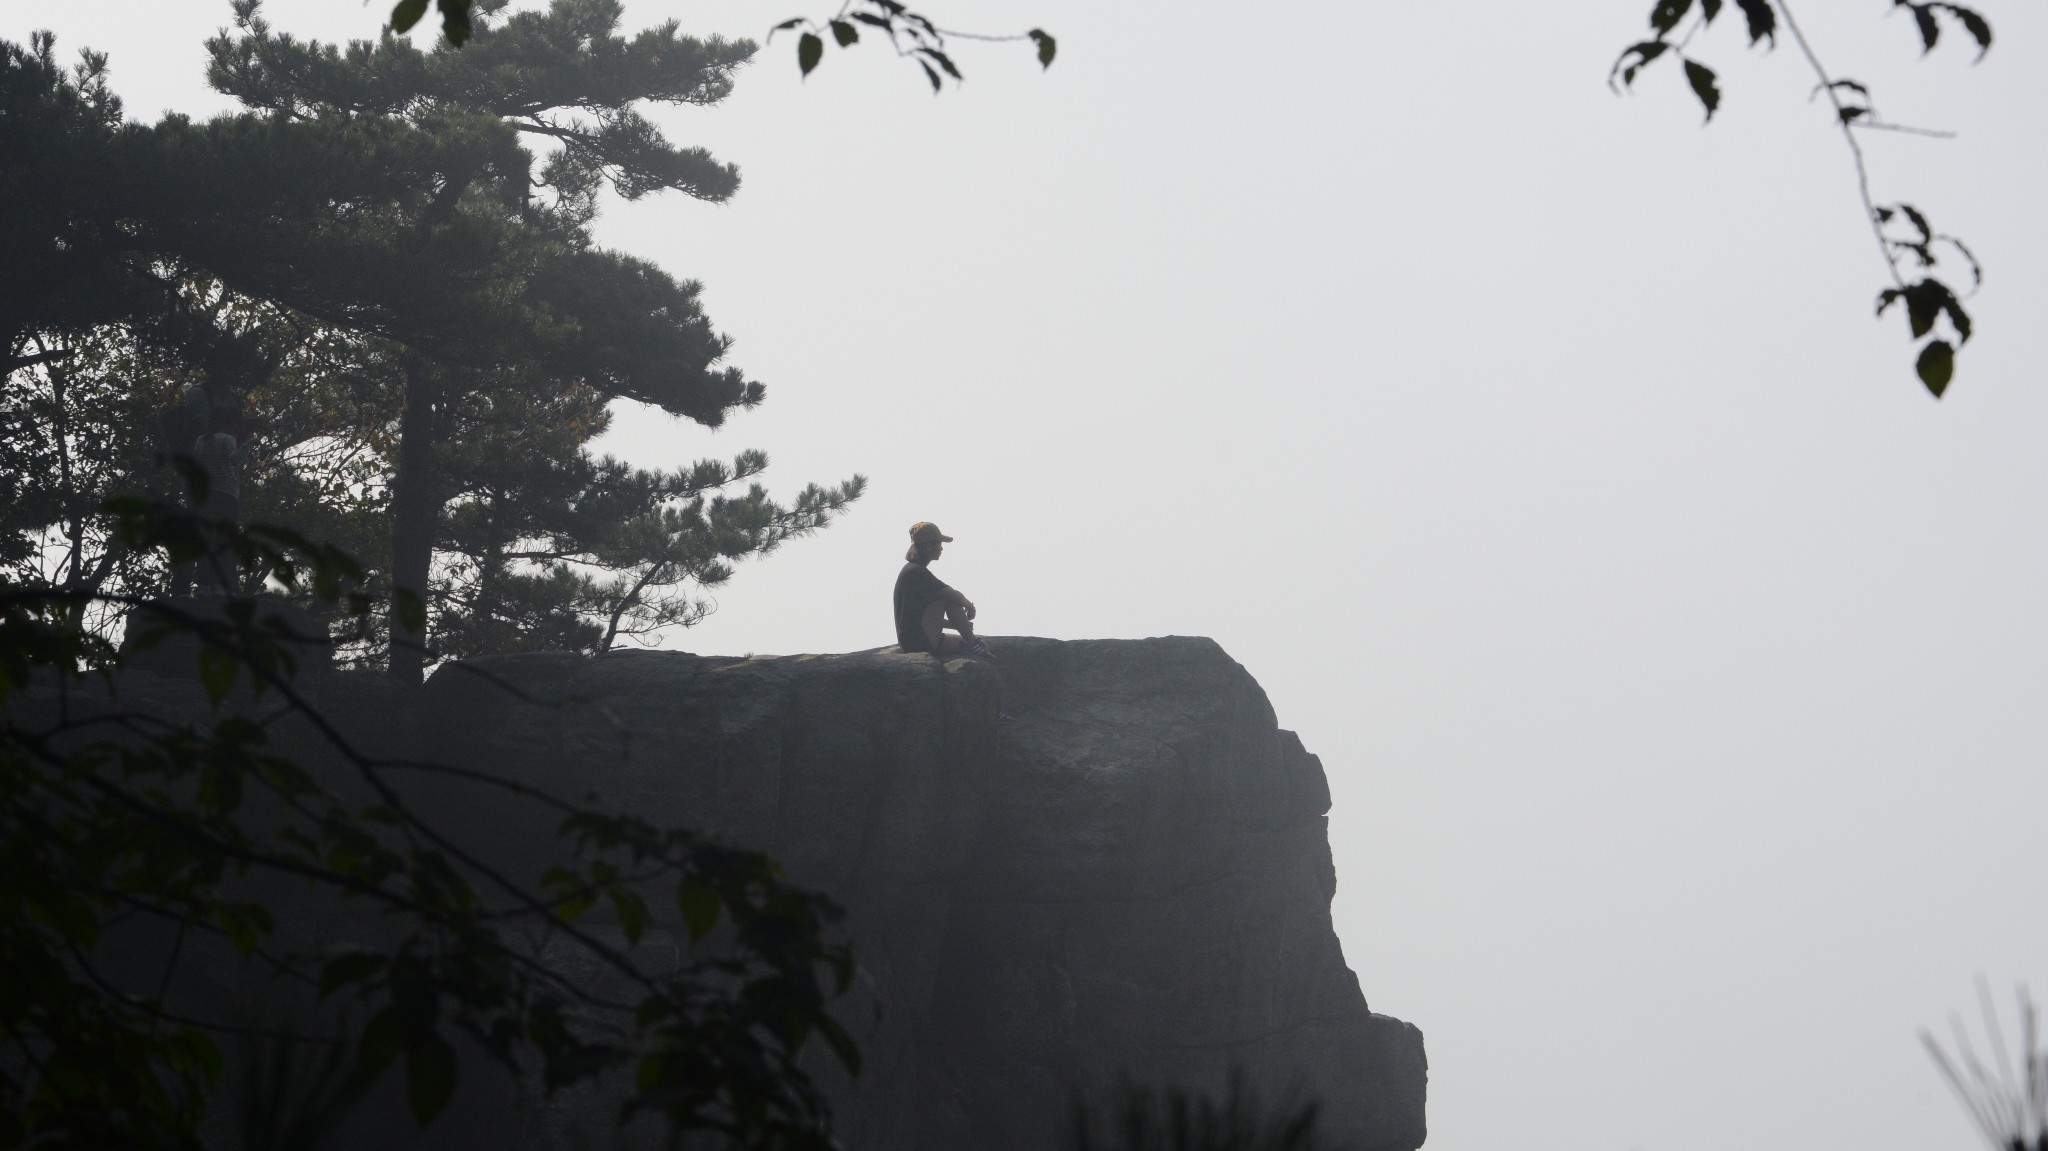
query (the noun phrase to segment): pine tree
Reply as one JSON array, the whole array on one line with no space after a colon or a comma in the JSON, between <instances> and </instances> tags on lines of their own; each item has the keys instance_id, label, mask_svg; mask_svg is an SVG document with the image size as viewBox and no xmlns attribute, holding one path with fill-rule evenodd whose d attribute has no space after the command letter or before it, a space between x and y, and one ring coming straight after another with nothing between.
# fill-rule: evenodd
<instances>
[{"instance_id":1,"label":"pine tree","mask_svg":"<svg viewBox=\"0 0 2048 1151\"><path fill-rule=\"evenodd\" d=\"M180 446L159 418L184 387L257 391L298 381L270 379L288 342L301 360L324 358L337 332L388 331L451 352L522 338L536 309L507 293L486 225L396 243L392 206L431 196L449 169L463 167L502 182L501 164L526 164L512 134L432 133L401 123L289 122L253 113L196 124L176 116L152 125L127 123L106 84L106 57L87 51L73 70L56 63L53 38L39 33L27 47L0 41L0 423L1 560L14 583L149 592L148 574L112 545L97 504L106 496L152 486L146 462ZM317 444L335 430L331 412L301 411L269 426L298 436L278 448ZM263 325L291 330L275 338L254 333Z\"/></svg>"},{"instance_id":2,"label":"pine tree","mask_svg":"<svg viewBox=\"0 0 2048 1151\"><path fill-rule=\"evenodd\" d=\"M759 491L721 496L719 486L752 479L764 457L643 474L585 455L611 398L633 399L710 424L761 399L762 388L721 363L726 344L701 313L697 285L591 244L587 229L604 186L632 197L666 189L716 201L737 189L737 174L699 149L671 147L633 107L637 99L706 104L723 96L752 46L678 38L670 26L621 39L616 3L564 3L491 26L463 53L420 53L396 39L338 49L271 33L253 3L238 6L239 34L213 41L215 81L254 110L205 122L124 123L96 55L67 72L44 38L27 50L6 46L0 101L0 347L8 390L0 415L25 433L9 440L9 475L42 478L56 444L44 433L99 381L119 403L79 411L64 446L96 479L69 487L68 503L12 502L3 551L53 527L72 537L100 495L137 482L138 462L166 447L153 418L185 386L240 392L258 415L263 458L249 508L348 545L430 604L451 655L555 643L597 650L626 635L693 619L703 608L677 586L726 579L731 561L820 526L861 491L859 482L807 490L785 508ZM161 572L105 570L103 549L87 568L141 591ZM257 343L268 366L222 365L219 349ZM400 642L396 673L418 679L418 646ZM521 138L554 148L538 165ZM382 538L365 530L380 518L394 525ZM317 87L325 102L292 95Z\"/></svg>"},{"instance_id":3,"label":"pine tree","mask_svg":"<svg viewBox=\"0 0 2048 1151\"><path fill-rule=\"evenodd\" d=\"M213 86L277 121L391 124L482 139L509 132L553 149L542 163L499 167L514 177L487 185L484 169L448 168L433 195L407 206L406 236L462 226L499 230L509 255L502 276L533 309L534 334L479 357L468 347L397 337L419 354L402 359L403 397L393 484L392 576L397 588L425 601L442 589L443 633L463 651L525 645L542 632L579 647L602 647L623 633L692 619L693 609L672 588L682 580L716 583L731 571L727 562L820 526L862 490L859 478L830 489L811 487L785 510L758 492L693 508L719 473L708 463L623 484L627 470L583 456L597 425L587 413L557 436L502 417L586 410L580 389L602 402L633 399L714 427L731 411L760 403L764 388L722 362L727 345L702 313L696 282L678 282L648 263L596 247L588 232L604 188L630 199L667 190L718 203L738 190L738 171L702 149L671 144L641 111L645 105L713 104L730 92L733 74L755 51L751 42L681 37L673 21L625 38L617 0L556 0L547 10L503 16L504 2L482 3L467 46L423 52L395 35L341 46L304 42L274 31L262 18L259 0L236 0L236 30L209 41ZM417 682L424 668L424 636L394 603L390 666L400 682ZM458 553L435 579L436 544Z\"/></svg>"}]
</instances>

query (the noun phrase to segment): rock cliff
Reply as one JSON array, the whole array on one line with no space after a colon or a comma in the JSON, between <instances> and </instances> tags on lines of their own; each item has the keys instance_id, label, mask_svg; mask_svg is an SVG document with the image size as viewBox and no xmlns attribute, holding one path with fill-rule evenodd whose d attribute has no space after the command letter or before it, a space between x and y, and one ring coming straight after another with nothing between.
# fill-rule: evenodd
<instances>
[{"instance_id":1,"label":"rock cliff","mask_svg":"<svg viewBox=\"0 0 2048 1151\"><path fill-rule=\"evenodd\" d=\"M552 655L504 657L440 670L419 698L416 738L426 754L709 831L776 855L796 880L829 892L845 905L865 980L847 1019L862 1039L868 1067L856 1084L839 1084L841 1137L855 1151L1050 1151L1065 1133L1073 1091L1131 1080L1216 1090L1238 1069L1269 1094L1320 1097L1329 1136L1361 1151L1405 1151L1423 1143L1426 1061L1416 1027L1369 1010L1330 924L1335 879L1325 828L1329 797L1320 762L1283 729L1254 679L1210 640L1070 641L995 639L1001 666L884 652L739 660L632 651L591 661ZM573 1097L536 1107L526 1128L542 1146L602 1145L611 1110ZM493 826L506 857L545 850L546 827ZM998 726L998 691L1018 719Z\"/></svg>"}]
</instances>

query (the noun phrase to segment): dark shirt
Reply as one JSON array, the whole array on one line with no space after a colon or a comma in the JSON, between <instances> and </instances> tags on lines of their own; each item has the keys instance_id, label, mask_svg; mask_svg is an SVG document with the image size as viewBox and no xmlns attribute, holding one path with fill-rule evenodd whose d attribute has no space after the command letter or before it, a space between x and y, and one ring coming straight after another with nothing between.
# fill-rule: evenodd
<instances>
[{"instance_id":1,"label":"dark shirt","mask_svg":"<svg viewBox=\"0 0 2048 1151\"><path fill-rule=\"evenodd\" d=\"M199 436L194 442L191 454L209 478L208 512L218 515L234 515L229 506L239 504L239 484L248 453L246 446L240 446L233 435L219 432Z\"/></svg>"},{"instance_id":2,"label":"dark shirt","mask_svg":"<svg viewBox=\"0 0 2048 1151\"><path fill-rule=\"evenodd\" d=\"M931 603L942 598L949 588L930 572L927 563L907 562L899 573L894 590L894 611L899 647L906 652L926 652L931 650L923 625L923 615Z\"/></svg>"}]
</instances>

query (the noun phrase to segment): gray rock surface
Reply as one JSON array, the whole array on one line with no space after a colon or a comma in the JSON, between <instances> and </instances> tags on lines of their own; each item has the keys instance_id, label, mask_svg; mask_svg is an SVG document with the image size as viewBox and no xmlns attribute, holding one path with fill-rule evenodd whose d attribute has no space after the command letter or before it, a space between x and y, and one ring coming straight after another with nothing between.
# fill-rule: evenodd
<instances>
[{"instance_id":1,"label":"gray rock surface","mask_svg":"<svg viewBox=\"0 0 2048 1151\"><path fill-rule=\"evenodd\" d=\"M439 670L412 716L423 753L669 823L709 830L775 855L795 877L844 903L865 981L846 1018L862 1040L868 1066L857 1083L836 1085L841 1136L853 1151L1051 1151L1066 1132L1073 1094L1129 1080L1219 1091L1235 1069L1272 1097L1288 1093L1322 1099L1327 1135L1360 1151L1415 1149L1423 1143L1426 1060L1416 1027L1370 1011L1332 930L1328 904L1336 884L1325 829L1329 797L1320 762L1282 729L1257 682L1210 640L1070 641L995 639L1001 672L984 663L884 652L737 660L664 652L621 652L593 661L547 655L503 657ZM604 1145L610 1106L574 1097L535 1107L528 1138L540 1146ZM467 808L465 822L488 827L506 865L537 868L548 854L548 827ZM997 725L998 690L1018 720Z\"/></svg>"}]
</instances>

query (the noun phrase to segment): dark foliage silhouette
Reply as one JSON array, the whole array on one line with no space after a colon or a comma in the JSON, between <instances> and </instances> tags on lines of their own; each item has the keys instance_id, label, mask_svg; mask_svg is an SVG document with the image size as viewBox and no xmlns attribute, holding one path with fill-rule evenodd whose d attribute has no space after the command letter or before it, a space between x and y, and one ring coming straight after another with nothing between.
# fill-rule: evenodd
<instances>
[{"instance_id":1,"label":"dark foliage silhouette","mask_svg":"<svg viewBox=\"0 0 2048 1151\"><path fill-rule=\"evenodd\" d=\"M8 428L0 559L18 578L149 595L165 578L119 548L97 507L107 495L152 492L148 460L190 447L163 433L161 415L195 389L246 406L255 428L246 499L253 513L348 545L378 576L424 601L429 632L412 633L388 613L375 633L400 681L418 682L437 642L448 656L542 647L594 649L697 618L736 562L823 527L863 491L860 476L776 502L756 481L766 455L637 470L586 449L610 425L609 400L640 402L707 426L760 402L765 389L722 361L728 345L700 310L700 286L592 244L587 230L604 187L631 197L669 189L716 202L737 188L737 171L699 149L670 144L637 109L644 103L706 104L723 98L752 44L678 37L672 25L622 36L616 2L569 0L494 22L486 4L466 50L424 53L395 38L338 49L273 33L254 0L239 0L235 28L210 41L212 83L251 111L204 122L127 123L106 81L103 55L63 69L47 36L0 51L0 304L0 414ZM543 164L521 144L529 139L553 148Z\"/></svg>"},{"instance_id":2,"label":"dark foliage silhouette","mask_svg":"<svg viewBox=\"0 0 2048 1151\"><path fill-rule=\"evenodd\" d=\"M0 1147L192 1147L224 1070L220 1037L245 1041L243 1133L274 1140L333 1121L385 1072L398 1068L416 1121L430 1124L448 1103L459 1077L458 1041L552 1091L606 1075L623 1076L621 1121L649 1115L673 1132L709 1131L755 1147L821 1149L831 1146L827 1106L797 1059L814 1035L852 1072L860 1055L827 1006L854 976L831 901L790 885L770 859L679 830L581 807L504 781L427 762L380 759L357 748L301 690L307 638L249 596L216 606L0 583L0 1038ZM205 520L170 503L135 499L107 507L123 546L194 564L216 555L361 621L373 612L362 567L344 553L285 529ZM414 808L404 781L422 777L494 793L553 815L569 859L531 883L493 866ZM195 1014L166 994L182 955L205 939L226 947L248 967L251 986L296 987L323 1006L321 1029L269 1028ZM156 646L190 644L209 711L186 721L128 699L124 666ZM279 919L347 906L375 909L393 930L342 951L301 949ZM113 970L108 933L136 919L176 928L160 974L136 983ZM634 951L651 924L671 917L688 940L680 962L649 963ZM121 649L75 622L80 602L104 602L128 613ZM314 735L319 762L280 752L275 734L291 724ZM250 893L264 878L301 885L290 908ZM542 940L579 957L581 978L539 958Z\"/></svg>"},{"instance_id":3,"label":"dark foliage silhouette","mask_svg":"<svg viewBox=\"0 0 2048 1151\"><path fill-rule=\"evenodd\" d=\"M1954 1054L1950 1055L1930 1033L1922 1031L1921 1041L1983 1137L1994 1151L2048 1151L2048 1052L2041 1044L2038 1011L2024 985L2017 990L2018 1062L2013 1062L1987 983L1980 979L1978 987L1989 1057L1981 1059L1960 1019L1952 1019Z\"/></svg>"},{"instance_id":4,"label":"dark foliage silhouette","mask_svg":"<svg viewBox=\"0 0 2048 1151\"><path fill-rule=\"evenodd\" d=\"M800 73L806 76L821 63L827 39L843 49L860 42L862 27L886 39L899 56L917 63L936 93L942 89L941 73L958 81L963 77L946 46L947 38L1001 42L1031 42L1042 67L1050 67L1058 48L1054 37L1038 27L1017 35L993 35L943 30L928 17L895 0L845 0L831 17L797 16L775 25L771 32L803 28L797 40L796 57ZM440 14L443 39L457 48L468 42L476 25L472 13L499 11L506 0L433 0L433 7ZM429 0L400 0L391 13L391 25L397 32L409 32L428 14Z\"/></svg>"}]
</instances>

